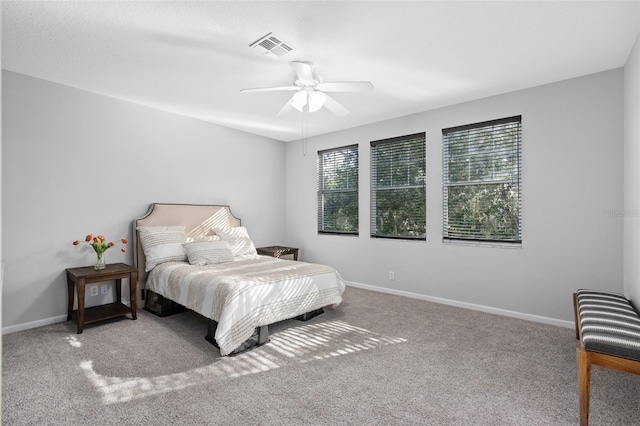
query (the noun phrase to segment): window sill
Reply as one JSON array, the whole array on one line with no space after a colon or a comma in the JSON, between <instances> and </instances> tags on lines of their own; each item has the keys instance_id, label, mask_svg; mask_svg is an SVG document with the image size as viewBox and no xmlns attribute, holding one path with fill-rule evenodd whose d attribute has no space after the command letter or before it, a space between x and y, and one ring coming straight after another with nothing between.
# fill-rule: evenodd
<instances>
[{"instance_id":1,"label":"window sill","mask_svg":"<svg viewBox=\"0 0 640 426\"><path fill-rule=\"evenodd\" d=\"M522 249L522 243L498 242L493 241L491 242L476 241L454 240L443 239L443 245L453 245L466 246L479 247L490 248L513 249Z\"/></svg>"}]
</instances>

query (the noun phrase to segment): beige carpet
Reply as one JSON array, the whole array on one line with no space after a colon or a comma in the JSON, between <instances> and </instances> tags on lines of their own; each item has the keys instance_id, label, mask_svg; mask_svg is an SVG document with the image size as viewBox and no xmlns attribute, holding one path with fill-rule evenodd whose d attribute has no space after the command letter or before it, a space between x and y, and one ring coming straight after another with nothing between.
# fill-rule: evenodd
<instances>
[{"instance_id":1,"label":"beige carpet","mask_svg":"<svg viewBox=\"0 0 640 426\"><path fill-rule=\"evenodd\" d=\"M89 424L96 425L231 424L309 424L328 425L351 424L506 425L576 425L578 421L574 334L572 330L348 287L341 306L307 322L289 320L270 327L271 343L236 357L220 357L218 350L205 341L206 320L190 311L162 319L140 310L137 322L126 318L85 326L84 334L75 335L75 323L67 322L3 336L2 423L8 425L46 425ZM592 378L591 425L640 425L640 377L594 366ZM571 309L571 295L567 295L567 309Z\"/></svg>"}]
</instances>

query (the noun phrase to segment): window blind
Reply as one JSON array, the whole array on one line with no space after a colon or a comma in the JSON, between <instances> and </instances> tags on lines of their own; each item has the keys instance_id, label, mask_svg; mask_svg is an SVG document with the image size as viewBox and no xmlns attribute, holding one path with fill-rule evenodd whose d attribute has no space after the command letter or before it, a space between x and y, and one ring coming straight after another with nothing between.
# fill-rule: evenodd
<instances>
[{"instance_id":1,"label":"window blind","mask_svg":"<svg viewBox=\"0 0 640 426\"><path fill-rule=\"evenodd\" d=\"M318 152L318 233L351 234L358 235L358 145L347 146Z\"/></svg>"},{"instance_id":2,"label":"window blind","mask_svg":"<svg viewBox=\"0 0 640 426\"><path fill-rule=\"evenodd\" d=\"M446 129L443 130L443 240L467 240L483 242L495 242L522 243L521 212L521 144L521 115L497 120Z\"/></svg>"},{"instance_id":3,"label":"window blind","mask_svg":"<svg viewBox=\"0 0 640 426\"><path fill-rule=\"evenodd\" d=\"M415 134L371 142L371 237L426 240L426 197L425 174L426 159L425 132Z\"/></svg>"}]
</instances>

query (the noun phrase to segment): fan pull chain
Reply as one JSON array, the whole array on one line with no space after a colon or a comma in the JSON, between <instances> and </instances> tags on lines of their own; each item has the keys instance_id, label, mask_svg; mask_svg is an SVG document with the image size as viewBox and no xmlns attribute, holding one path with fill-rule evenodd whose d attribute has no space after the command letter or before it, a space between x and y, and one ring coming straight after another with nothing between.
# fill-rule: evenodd
<instances>
[{"instance_id":1,"label":"fan pull chain","mask_svg":"<svg viewBox=\"0 0 640 426\"><path fill-rule=\"evenodd\" d=\"M302 145L302 153L303 157L306 157L307 151L307 146L308 124L308 117L306 113L306 109L303 109L302 114L302 138L303 136Z\"/></svg>"}]
</instances>

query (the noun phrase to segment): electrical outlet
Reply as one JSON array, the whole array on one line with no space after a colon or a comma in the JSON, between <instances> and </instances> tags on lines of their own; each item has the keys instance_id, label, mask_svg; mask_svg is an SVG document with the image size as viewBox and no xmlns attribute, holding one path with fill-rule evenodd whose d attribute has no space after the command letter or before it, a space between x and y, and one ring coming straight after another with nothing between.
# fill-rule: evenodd
<instances>
[{"instance_id":1,"label":"electrical outlet","mask_svg":"<svg viewBox=\"0 0 640 426\"><path fill-rule=\"evenodd\" d=\"M395 276L394 271L389 271L389 280L395 280Z\"/></svg>"},{"instance_id":2,"label":"electrical outlet","mask_svg":"<svg viewBox=\"0 0 640 426\"><path fill-rule=\"evenodd\" d=\"M94 286L90 286L90 292L91 296L97 296L98 294L98 286L96 285L92 285Z\"/></svg>"},{"instance_id":3,"label":"electrical outlet","mask_svg":"<svg viewBox=\"0 0 640 426\"><path fill-rule=\"evenodd\" d=\"M101 287L101 294L108 294L109 292L109 288L108 284L102 284Z\"/></svg>"}]
</instances>

